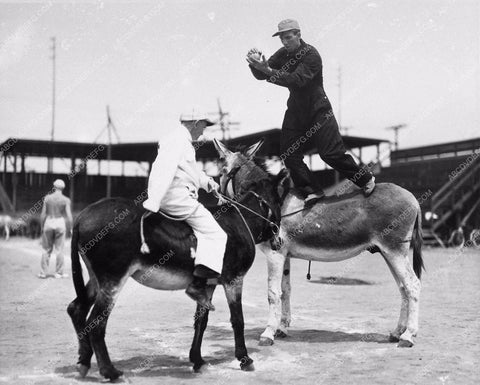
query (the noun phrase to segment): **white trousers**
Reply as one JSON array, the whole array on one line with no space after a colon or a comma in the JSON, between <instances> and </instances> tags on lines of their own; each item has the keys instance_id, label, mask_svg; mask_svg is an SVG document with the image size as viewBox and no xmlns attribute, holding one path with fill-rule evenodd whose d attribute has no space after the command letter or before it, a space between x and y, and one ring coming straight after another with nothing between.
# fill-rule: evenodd
<instances>
[{"instance_id":1,"label":"white trousers","mask_svg":"<svg viewBox=\"0 0 480 385\"><path fill-rule=\"evenodd\" d=\"M192 228L197 239L197 248L196 252L195 265L202 264L220 274L222 273L223 260L226 246L227 238L226 234L214 218L212 214L201 204L196 200L197 207L193 213L185 220Z\"/></svg>"},{"instance_id":2,"label":"white trousers","mask_svg":"<svg viewBox=\"0 0 480 385\"><path fill-rule=\"evenodd\" d=\"M197 239L197 247L195 261L195 265L201 264L221 274L227 239L227 235L220 226L209 211L197 200L198 194L194 188L184 186L180 188L171 189L161 203L161 211L173 216L184 218L186 217L185 221L191 226Z\"/></svg>"}]
</instances>

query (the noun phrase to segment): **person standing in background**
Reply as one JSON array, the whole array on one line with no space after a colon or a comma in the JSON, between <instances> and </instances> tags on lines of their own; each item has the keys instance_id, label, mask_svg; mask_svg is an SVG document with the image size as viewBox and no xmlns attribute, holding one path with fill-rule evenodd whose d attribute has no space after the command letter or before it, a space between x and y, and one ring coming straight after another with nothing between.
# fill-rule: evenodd
<instances>
[{"instance_id":1,"label":"person standing in background","mask_svg":"<svg viewBox=\"0 0 480 385\"><path fill-rule=\"evenodd\" d=\"M46 279L49 266L50 257L53 253L56 257L56 266L54 278L65 278L69 276L64 273L64 257L63 252L67 228L71 228L72 222L71 204L70 199L63 195L63 190L65 186L64 180L58 179L53 182L53 192L45 196L41 214L42 238L42 246L44 250L41 261L41 270L37 277Z\"/></svg>"}]
</instances>

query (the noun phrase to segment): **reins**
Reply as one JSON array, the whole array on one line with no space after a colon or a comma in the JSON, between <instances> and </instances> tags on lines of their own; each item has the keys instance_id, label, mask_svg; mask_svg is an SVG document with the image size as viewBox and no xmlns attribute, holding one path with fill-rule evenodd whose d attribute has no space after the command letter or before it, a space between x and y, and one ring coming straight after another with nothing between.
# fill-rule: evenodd
<instances>
[{"instance_id":1,"label":"reins","mask_svg":"<svg viewBox=\"0 0 480 385\"><path fill-rule=\"evenodd\" d=\"M273 222L269 219L259 214L253 210L249 208L219 192L215 192L215 194L236 206L238 206L244 209L261 218L268 223L273 226L276 230L280 230L277 224ZM268 204L263 198L256 193L252 191L248 191L245 195L249 194L253 194L260 202L266 203L268 208L271 210L270 206Z\"/></svg>"},{"instance_id":2,"label":"reins","mask_svg":"<svg viewBox=\"0 0 480 385\"><path fill-rule=\"evenodd\" d=\"M293 212L288 213L283 215L281 215L281 218L287 217L295 214L306 210L310 208L311 207L304 207L304 208L297 210Z\"/></svg>"},{"instance_id":3,"label":"reins","mask_svg":"<svg viewBox=\"0 0 480 385\"><path fill-rule=\"evenodd\" d=\"M234 179L236 175L243 165L244 165L249 162L247 161L242 164L233 168L226 175L225 190L226 190L229 183L232 182L232 186L233 194L236 195L235 183ZM287 217L309 209L311 207L304 207L304 208L297 210L293 212L282 215L279 217L282 218ZM227 200L229 200L229 198L219 192L218 194L220 195ZM278 230L278 227L275 223L276 230ZM259 214L255 213L253 213L257 215ZM268 222L273 223L271 222L267 220ZM262 217L262 218L266 220L266 219ZM245 209L249 210L248 208Z\"/></svg>"},{"instance_id":4,"label":"reins","mask_svg":"<svg viewBox=\"0 0 480 385\"><path fill-rule=\"evenodd\" d=\"M236 211L237 211L241 218L245 226L246 227L252 241L253 245L254 248L255 246L255 240L249 226L248 225L244 217L240 211L238 207L234 206L233 206Z\"/></svg>"}]
</instances>

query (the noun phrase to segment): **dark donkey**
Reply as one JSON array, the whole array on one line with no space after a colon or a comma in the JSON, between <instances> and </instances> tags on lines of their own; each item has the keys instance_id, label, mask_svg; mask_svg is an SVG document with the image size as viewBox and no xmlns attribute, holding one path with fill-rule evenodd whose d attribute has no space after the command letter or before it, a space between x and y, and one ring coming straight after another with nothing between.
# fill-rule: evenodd
<instances>
[{"instance_id":1,"label":"dark donkey","mask_svg":"<svg viewBox=\"0 0 480 385\"><path fill-rule=\"evenodd\" d=\"M142 244L140 232L142 216L146 211L129 200L121 198L100 200L84 209L76 219L73 229L71 254L73 280L77 296L69 305L67 310L75 327L79 343L78 371L84 377L90 368L91 356L95 353L101 375L112 380L123 374L112 365L104 339L108 318L118 295L129 277L148 287L161 290L172 290L185 289L193 278L194 263L191 254L191 248L195 248L196 240L190 227L185 223L168 219L160 214L152 214L144 218L145 240L150 250L146 255L140 252ZM273 236L271 225L264 219L245 209L228 204L209 209L228 235L222 273L219 282L224 288L230 311L235 340L235 356L240 362L241 370L254 370L253 361L248 355L244 338L244 323L242 305L242 292L243 278L253 263L255 255L255 243L264 242ZM275 177L269 175L264 168L259 166L249 174L250 191L238 198L239 202L256 213L275 222L279 222L280 200L276 187L284 180L282 175ZM201 357L201 343L208 320L208 310L197 305L194 324L195 332L190 352L190 359L196 372L206 363ZM84 285L79 254L85 263L89 272L90 280ZM260 146L256 145L247 149L244 154L251 159ZM207 289L211 298L216 287L213 283Z\"/></svg>"}]
</instances>

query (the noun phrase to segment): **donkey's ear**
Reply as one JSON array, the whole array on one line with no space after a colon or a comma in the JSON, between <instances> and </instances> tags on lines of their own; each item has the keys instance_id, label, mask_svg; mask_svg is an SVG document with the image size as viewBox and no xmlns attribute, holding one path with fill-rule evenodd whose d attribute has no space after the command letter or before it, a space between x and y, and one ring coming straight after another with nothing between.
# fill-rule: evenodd
<instances>
[{"instance_id":1,"label":"donkey's ear","mask_svg":"<svg viewBox=\"0 0 480 385\"><path fill-rule=\"evenodd\" d=\"M231 151L221 142L215 138L213 139L214 145L218 153L221 158L223 157L224 159L227 155L231 154Z\"/></svg>"},{"instance_id":2,"label":"donkey's ear","mask_svg":"<svg viewBox=\"0 0 480 385\"><path fill-rule=\"evenodd\" d=\"M247 148L244 152L244 156L245 154L248 158L252 158L264 143L264 139L262 138L261 140Z\"/></svg>"},{"instance_id":3,"label":"donkey's ear","mask_svg":"<svg viewBox=\"0 0 480 385\"><path fill-rule=\"evenodd\" d=\"M280 201L283 202L283 201L290 190L292 186L292 182L289 171L285 168L283 168L275 178L275 181L277 192L280 198Z\"/></svg>"}]
</instances>

